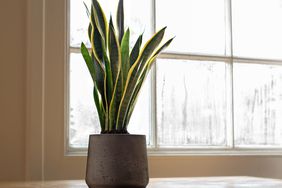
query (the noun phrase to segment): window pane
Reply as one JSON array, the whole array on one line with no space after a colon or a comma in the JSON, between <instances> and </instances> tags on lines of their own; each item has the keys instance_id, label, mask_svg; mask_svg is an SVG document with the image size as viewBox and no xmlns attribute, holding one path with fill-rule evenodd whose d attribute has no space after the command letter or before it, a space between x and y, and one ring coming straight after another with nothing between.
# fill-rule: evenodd
<instances>
[{"instance_id":1,"label":"window pane","mask_svg":"<svg viewBox=\"0 0 282 188\"><path fill-rule=\"evenodd\" d=\"M89 134L100 133L99 121L96 109L94 105L93 94L92 96L93 90L93 83L87 68L83 60L81 55L73 53L70 56L70 91L69 89L70 98L69 103L70 101L69 134L69 143L71 147L88 147L88 140Z\"/></svg>"},{"instance_id":2,"label":"window pane","mask_svg":"<svg viewBox=\"0 0 282 188\"><path fill-rule=\"evenodd\" d=\"M277 145L282 145L282 70L282 66L274 65L250 64L244 64L234 63L234 85L235 119L234 117L235 125L235 144L239 147L260 145L258 146Z\"/></svg>"},{"instance_id":3,"label":"window pane","mask_svg":"<svg viewBox=\"0 0 282 188\"><path fill-rule=\"evenodd\" d=\"M89 22L87 15L85 6L84 6L83 2L85 2L88 6L89 8L91 0L70 0L70 45L73 47L80 47L81 43L82 42L83 42L89 47L91 46L88 39L88 34L87 30Z\"/></svg>"},{"instance_id":4,"label":"window pane","mask_svg":"<svg viewBox=\"0 0 282 188\"><path fill-rule=\"evenodd\" d=\"M156 0L156 24L158 29L164 26L168 26L167 30L168 32L167 36L177 36L169 47L167 51L174 52L206 53L210 54L223 55L225 54L225 40L226 36L225 29L225 0L174 0L174 1L168 0Z\"/></svg>"},{"instance_id":5,"label":"window pane","mask_svg":"<svg viewBox=\"0 0 282 188\"><path fill-rule=\"evenodd\" d=\"M70 106L69 129L69 145L72 147L87 147L89 134L100 133L99 121L92 93L93 93L93 83L87 68L81 55L77 53L72 53L70 56L70 92L69 90L70 98ZM132 118L129 125L129 133L143 134L147 135L147 142L149 146L152 142L151 141L151 135L149 135L150 120L149 91L149 81L148 79L141 91L136 107L132 115Z\"/></svg>"},{"instance_id":6,"label":"window pane","mask_svg":"<svg viewBox=\"0 0 282 188\"><path fill-rule=\"evenodd\" d=\"M282 19L282 0L232 0L233 12L233 33L234 55L239 56L258 58L268 58L273 59L278 58L282 58Z\"/></svg>"},{"instance_id":7,"label":"window pane","mask_svg":"<svg viewBox=\"0 0 282 188\"><path fill-rule=\"evenodd\" d=\"M157 100L158 142L161 147L170 146L227 146L227 132L231 125L230 122L230 73L229 65L223 62L192 61L184 60L177 60L159 59L157 62Z\"/></svg>"},{"instance_id":8,"label":"window pane","mask_svg":"<svg viewBox=\"0 0 282 188\"><path fill-rule=\"evenodd\" d=\"M151 0L124 0L125 20L125 27L126 29L129 25L131 29L130 31L131 33L131 46L134 46L133 42L135 42L139 35L145 31L144 35L144 39L148 39L151 35L152 31L152 23L151 19L152 17ZM82 41L86 43L88 47L90 47L90 42L89 44L87 30L89 22L86 12L86 9L83 3L84 2L90 7L91 0L70 0L70 45L73 47L79 47ZM100 3L108 19L112 15L114 20L116 20L116 11L118 0L99 0Z\"/></svg>"},{"instance_id":9,"label":"window pane","mask_svg":"<svg viewBox=\"0 0 282 188\"><path fill-rule=\"evenodd\" d=\"M130 121L129 124L128 130L130 134L142 134L146 135L147 143L148 146L153 146L152 140L151 121L151 107L150 102L151 98L150 97L151 92L150 85L151 87L150 80L151 82L150 75L149 75L146 80L141 90L133 113Z\"/></svg>"}]
</instances>

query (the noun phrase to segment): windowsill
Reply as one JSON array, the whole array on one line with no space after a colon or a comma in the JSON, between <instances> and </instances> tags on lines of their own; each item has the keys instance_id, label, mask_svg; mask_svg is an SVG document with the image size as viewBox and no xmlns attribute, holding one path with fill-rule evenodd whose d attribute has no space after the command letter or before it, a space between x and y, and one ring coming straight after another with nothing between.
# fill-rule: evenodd
<instances>
[{"instance_id":1,"label":"windowsill","mask_svg":"<svg viewBox=\"0 0 282 188\"><path fill-rule=\"evenodd\" d=\"M152 156L152 157L156 156L160 157L164 156L282 156L282 149L280 148L271 148L251 149L247 148L233 149L224 148L208 149L186 149L180 148L182 149L177 149L165 148L159 149L148 148L147 153L149 157ZM65 152L65 156L87 156L87 152L86 148L82 149L69 149L69 150Z\"/></svg>"},{"instance_id":2,"label":"windowsill","mask_svg":"<svg viewBox=\"0 0 282 188\"><path fill-rule=\"evenodd\" d=\"M151 178L147 187L150 188L160 188L164 187L168 188L183 187L184 184L186 188L187 187L197 187L199 186L208 188L215 187L221 188L228 187L254 187L258 188L271 187L281 187L282 181L277 179L263 178L252 177L242 176L226 176L224 177L202 177L184 178L186 177L178 178ZM0 182L0 188L8 187L12 188L23 187L38 188L36 187L47 188L54 188L58 187L65 188L77 187L84 188L88 188L84 180L62 180L58 181L42 181L20 182Z\"/></svg>"}]
</instances>

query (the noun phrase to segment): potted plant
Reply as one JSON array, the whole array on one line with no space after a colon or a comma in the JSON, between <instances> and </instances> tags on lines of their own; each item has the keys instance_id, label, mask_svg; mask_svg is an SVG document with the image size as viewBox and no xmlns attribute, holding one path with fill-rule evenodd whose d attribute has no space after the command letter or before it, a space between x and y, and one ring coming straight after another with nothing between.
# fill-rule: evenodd
<instances>
[{"instance_id":1,"label":"potted plant","mask_svg":"<svg viewBox=\"0 0 282 188\"><path fill-rule=\"evenodd\" d=\"M160 46L166 28L160 29L142 48L142 33L138 38L132 50L129 46L130 29L124 30L124 19L123 0L119 1L116 20L117 30L115 28L111 17L108 23L102 8L97 0L92 0L91 9L86 8L90 21L88 31L89 39L91 43L91 50L88 50L84 43L81 44L81 52L88 69L93 80L93 92L94 100L97 110L101 128L101 134L90 135L88 152L86 176L86 182L89 187L102 188L120 187L143 188L148 184L148 171L146 147L146 140L144 135L132 135L128 133L127 128L138 97L139 92L148 73L156 58L164 48L170 44L173 38L169 40Z\"/></svg>"}]
</instances>

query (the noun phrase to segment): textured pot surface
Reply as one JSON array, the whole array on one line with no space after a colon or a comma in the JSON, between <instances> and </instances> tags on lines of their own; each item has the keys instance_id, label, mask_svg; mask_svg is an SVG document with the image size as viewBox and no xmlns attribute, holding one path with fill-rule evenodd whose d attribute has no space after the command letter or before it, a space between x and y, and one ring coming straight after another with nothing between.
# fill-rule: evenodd
<instances>
[{"instance_id":1,"label":"textured pot surface","mask_svg":"<svg viewBox=\"0 0 282 188\"><path fill-rule=\"evenodd\" d=\"M87 162L86 179L87 185L91 188L145 188L148 183L149 179L148 172L148 166L146 144L146 139L144 135L137 135L109 134L98 134L96 135L90 135L89 142Z\"/></svg>"}]
</instances>

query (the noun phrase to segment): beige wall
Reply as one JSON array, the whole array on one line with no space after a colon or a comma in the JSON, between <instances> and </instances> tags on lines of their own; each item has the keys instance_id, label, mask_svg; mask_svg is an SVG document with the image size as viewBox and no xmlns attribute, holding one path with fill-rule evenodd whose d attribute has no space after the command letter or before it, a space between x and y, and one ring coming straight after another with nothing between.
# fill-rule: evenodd
<instances>
[{"instance_id":1,"label":"beige wall","mask_svg":"<svg viewBox=\"0 0 282 188\"><path fill-rule=\"evenodd\" d=\"M281 157L253 156L192 156L188 157L150 157L149 163L150 169L150 177L182 177L205 176L251 176L264 177L277 178L282 179L282 161Z\"/></svg>"},{"instance_id":2,"label":"beige wall","mask_svg":"<svg viewBox=\"0 0 282 188\"><path fill-rule=\"evenodd\" d=\"M25 73L26 57L26 0L1 0L0 3L0 180L6 180L13 179L20 180L24 178L25 154L25 109L26 77Z\"/></svg>"}]
</instances>

